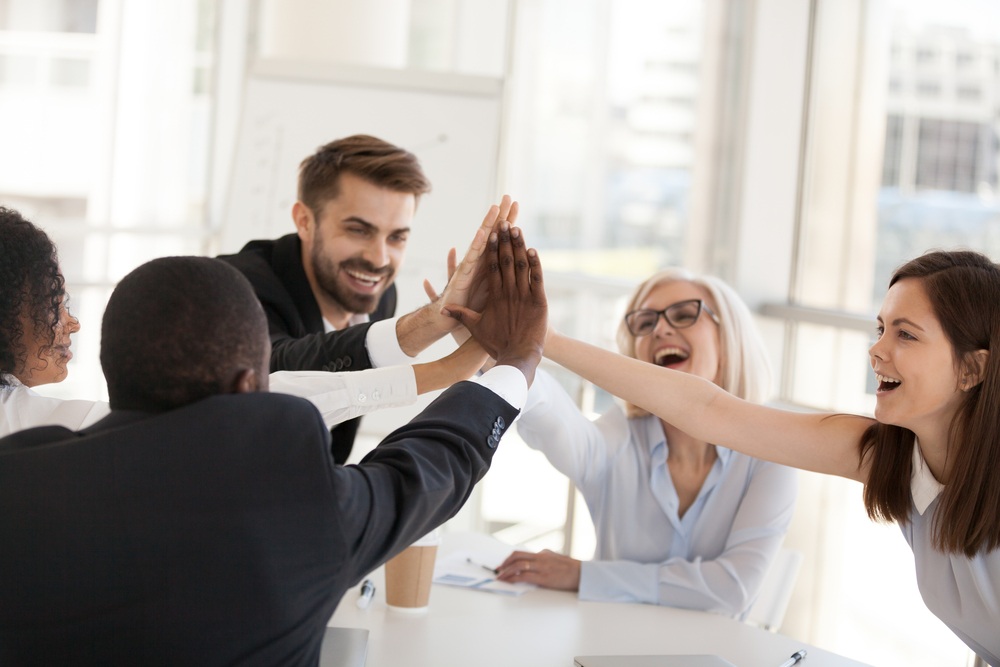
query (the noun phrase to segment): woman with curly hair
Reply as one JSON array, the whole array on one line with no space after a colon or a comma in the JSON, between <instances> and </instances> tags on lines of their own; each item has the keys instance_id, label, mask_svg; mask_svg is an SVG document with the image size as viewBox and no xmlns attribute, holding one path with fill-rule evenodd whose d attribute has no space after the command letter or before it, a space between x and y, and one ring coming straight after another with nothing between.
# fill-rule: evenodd
<instances>
[{"instance_id":1,"label":"woman with curly hair","mask_svg":"<svg viewBox=\"0 0 1000 667\"><path fill-rule=\"evenodd\" d=\"M80 323L67 309L67 296L55 246L44 232L14 210L0 206L0 437L27 428L45 425L58 425L79 431L109 413L109 405L104 401L66 400L44 397L31 388L61 381L67 377L72 335L80 330ZM412 404L419 394L445 388L472 375L482 364L487 354L472 340L448 356L425 363L381 367L347 373L317 371L277 372L269 376L270 391L301 396L315 404L328 426L380 409ZM474 260L472 253L481 252L486 243L474 242L466 261Z\"/></svg>"},{"instance_id":2,"label":"woman with curly hair","mask_svg":"<svg viewBox=\"0 0 1000 667\"><path fill-rule=\"evenodd\" d=\"M56 248L47 235L12 209L0 207L0 312L0 416L0 435L37 425L55 423L76 427L91 423L108 412L107 404L88 401L66 401L42 397L28 388L63 381L68 373L67 364L72 357L70 336L80 330L79 322L68 310L63 277L60 271Z\"/></svg>"},{"instance_id":3,"label":"woman with curly hair","mask_svg":"<svg viewBox=\"0 0 1000 667\"><path fill-rule=\"evenodd\" d=\"M14 377L28 387L63 380L67 374L66 364L72 356L70 350L70 335L79 331L79 323L69 312L65 304L64 280L60 272L56 250L49 238L14 210L0 207L3 233L0 237L0 273L0 281L5 286L0 306L0 383L7 386Z\"/></svg>"}]
</instances>

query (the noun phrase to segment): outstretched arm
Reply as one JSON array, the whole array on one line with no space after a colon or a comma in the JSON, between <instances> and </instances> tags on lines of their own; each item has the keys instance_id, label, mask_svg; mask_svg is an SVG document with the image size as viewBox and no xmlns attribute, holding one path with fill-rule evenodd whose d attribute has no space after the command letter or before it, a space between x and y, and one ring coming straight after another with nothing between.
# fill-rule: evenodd
<instances>
[{"instance_id":1,"label":"outstretched arm","mask_svg":"<svg viewBox=\"0 0 1000 667\"><path fill-rule=\"evenodd\" d=\"M563 335L553 330L547 336L544 355L613 394L654 414L696 438L733 449L755 457L803 469L865 481L866 471L859 462L859 444L861 435L873 420L857 416L790 412L750 403L729 394L713 383L699 377L626 357Z\"/></svg>"},{"instance_id":2,"label":"outstretched arm","mask_svg":"<svg viewBox=\"0 0 1000 667\"><path fill-rule=\"evenodd\" d=\"M269 391L283 393L305 398L314 404L322 415L325 423L330 428L348 420L383 409L414 404L418 395L448 387L457 382L468 379L480 368L487 356L479 345L471 340L443 358L429 362L412 365L401 365L350 372L298 371L280 371L269 375Z\"/></svg>"}]
</instances>

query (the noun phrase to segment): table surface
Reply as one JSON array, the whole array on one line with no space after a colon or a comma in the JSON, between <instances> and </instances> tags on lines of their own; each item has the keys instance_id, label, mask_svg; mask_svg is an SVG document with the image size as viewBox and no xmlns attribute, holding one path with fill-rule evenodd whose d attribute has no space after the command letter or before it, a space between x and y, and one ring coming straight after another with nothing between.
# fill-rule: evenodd
<instances>
[{"instance_id":1,"label":"table surface","mask_svg":"<svg viewBox=\"0 0 1000 667\"><path fill-rule=\"evenodd\" d=\"M536 588L516 597L435 584L432 588L429 608L421 614L391 609L385 604L383 571L381 567L370 575L378 588L368 609L357 608L357 588L347 592L328 625L369 629L367 667L475 665L479 667L572 666L574 655L718 654L738 667L777 667L795 651L805 648L809 654L800 667L859 667L863 664L720 615L644 604L583 602L573 593ZM493 554L497 563L511 548L488 536L469 533L445 533L438 557L459 549Z\"/></svg>"}]
</instances>

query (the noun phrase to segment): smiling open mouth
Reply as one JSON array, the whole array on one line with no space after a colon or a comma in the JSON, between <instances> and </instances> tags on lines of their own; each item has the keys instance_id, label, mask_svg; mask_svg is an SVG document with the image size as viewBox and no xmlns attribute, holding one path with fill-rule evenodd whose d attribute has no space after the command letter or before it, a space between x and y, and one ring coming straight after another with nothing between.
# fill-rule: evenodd
<instances>
[{"instance_id":1,"label":"smiling open mouth","mask_svg":"<svg viewBox=\"0 0 1000 667\"><path fill-rule=\"evenodd\" d=\"M876 373L875 375L878 382L878 391L883 392L891 391L899 387L901 380L893 378Z\"/></svg>"},{"instance_id":2,"label":"smiling open mouth","mask_svg":"<svg viewBox=\"0 0 1000 667\"><path fill-rule=\"evenodd\" d=\"M369 287L373 287L379 284L385 277L384 275L380 275L348 269L344 270L352 279Z\"/></svg>"},{"instance_id":3,"label":"smiling open mouth","mask_svg":"<svg viewBox=\"0 0 1000 667\"><path fill-rule=\"evenodd\" d=\"M675 347L667 347L657 351L654 356L654 363L661 366L666 367L681 363L688 359L689 355L686 351Z\"/></svg>"}]
</instances>

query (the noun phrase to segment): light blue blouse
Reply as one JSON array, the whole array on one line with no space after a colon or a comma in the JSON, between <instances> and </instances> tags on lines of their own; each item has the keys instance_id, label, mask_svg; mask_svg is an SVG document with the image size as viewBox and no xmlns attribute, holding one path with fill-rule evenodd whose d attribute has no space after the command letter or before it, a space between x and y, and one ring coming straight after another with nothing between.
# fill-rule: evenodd
<instances>
[{"instance_id":1,"label":"light blue blouse","mask_svg":"<svg viewBox=\"0 0 1000 667\"><path fill-rule=\"evenodd\" d=\"M595 526L597 542L593 560L582 563L579 597L584 600L642 602L715 612L743 619L756 598L764 578L789 526L797 490L797 471L717 446L717 459L693 505L679 518L678 497L666 464L668 446L659 420L653 416L629 419L617 406L593 422L585 417L551 374L538 370L525 407L517 422L519 433L528 445L543 452L552 464L577 486L585 499Z\"/></svg>"},{"instance_id":2,"label":"light blue blouse","mask_svg":"<svg viewBox=\"0 0 1000 667\"><path fill-rule=\"evenodd\" d=\"M961 554L945 553L935 548L933 542L933 520L943 486L933 477L915 443L913 455L913 473L911 479L911 493L914 503L909 525L901 525L902 533L914 552L917 582L922 597L927 607L976 653L991 665L1000 665L1000 549L969 558Z\"/></svg>"}]
</instances>

